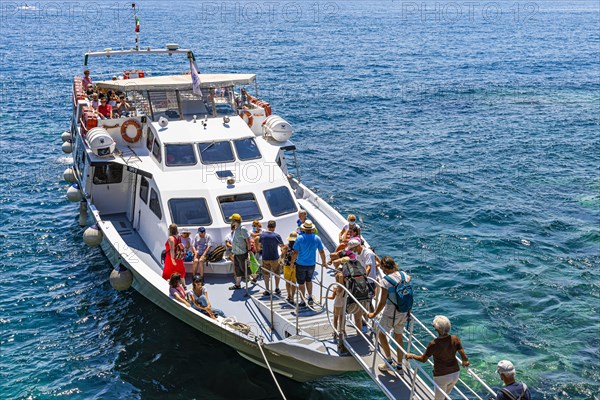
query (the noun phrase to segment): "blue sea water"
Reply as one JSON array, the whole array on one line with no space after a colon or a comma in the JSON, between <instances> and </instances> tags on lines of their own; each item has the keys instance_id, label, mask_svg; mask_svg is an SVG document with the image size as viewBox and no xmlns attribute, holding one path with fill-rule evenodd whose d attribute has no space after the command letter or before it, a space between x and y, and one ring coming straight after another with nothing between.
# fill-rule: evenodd
<instances>
[{"instance_id":1,"label":"blue sea water","mask_svg":"<svg viewBox=\"0 0 600 400\"><path fill-rule=\"evenodd\" d=\"M426 321L438 314L449 315L476 370L492 385L500 385L493 366L501 359L511 359L537 399L597 399L600 391L600 285L600 4L596 1L536 1L458 2L440 1L192 2L142 1L140 7L142 47L173 42L194 49L202 72L257 72L262 96L294 126L303 181L344 214L357 213L365 234L380 254L391 254L413 277L416 289L416 314ZM0 397L8 399L93 398L274 399L279 397L268 373L242 359L230 348L202 335L158 309L134 291L116 293L108 283L110 265L99 250L84 246L77 220L77 206L67 202L62 172L71 160L60 151L60 133L69 127L71 77L81 72L84 51L133 46L134 35L129 2L34 2L35 10L19 10L20 2L1 2L0 29L1 78L0 121L1 166L0 363ZM286 396L299 399L382 398L365 374L353 373L301 384L281 378ZM133 59L140 68L186 71L186 61ZM92 64L92 74L111 73L130 67L116 59Z\"/></svg>"}]
</instances>

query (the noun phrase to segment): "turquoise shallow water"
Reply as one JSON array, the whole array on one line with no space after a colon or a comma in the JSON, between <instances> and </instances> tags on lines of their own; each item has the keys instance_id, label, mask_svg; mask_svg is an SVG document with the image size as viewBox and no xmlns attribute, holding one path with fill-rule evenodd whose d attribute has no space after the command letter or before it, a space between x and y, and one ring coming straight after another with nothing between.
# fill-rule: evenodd
<instances>
[{"instance_id":1,"label":"turquoise shallow water","mask_svg":"<svg viewBox=\"0 0 600 400\"><path fill-rule=\"evenodd\" d=\"M194 3L140 2L143 46L175 42L194 49L203 71L257 72L263 96L295 127L303 180L343 213L356 212L366 234L379 253L392 255L413 275L417 289L416 313L427 321L437 314L449 315L475 367L492 384L498 385L493 366L502 357L513 360L537 399L594 399L600 389L599 351L600 181L600 73L600 7L595 1L459 3L382 1L378 2ZM88 249L82 242L76 207L66 201L62 171L71 161L61 153L59 133L69 126L69 87L73 74L80 72L83 51L132 45L130 3L36 3L38 11L22 11L3 1L0 48L2 85L0 106L2 263L0 269L0 398L278 398L269 376L220 343L198 334L150 304L135 292L115 293L107 282L110 265L98 249ZM303 384L282 380L289 399L379 398L372 383L364 374L350 374ZM184 71L188 66L163 59L152 67Z\"/></svg>"}]
</instances>

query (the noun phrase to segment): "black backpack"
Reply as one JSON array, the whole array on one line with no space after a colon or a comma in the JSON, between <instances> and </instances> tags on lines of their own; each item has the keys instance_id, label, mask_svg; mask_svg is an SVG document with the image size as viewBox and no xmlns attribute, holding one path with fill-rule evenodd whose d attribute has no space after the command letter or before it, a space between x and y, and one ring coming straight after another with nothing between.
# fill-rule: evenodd
<instances>
[{"instance_id":1,"label":"black backpack","mask_svg":"<svg viewBox=\"0 0 600 400\"><path fill-rule=\"evenodd\" d=\"M207 261L212 262L217 262L221 261L226 250L226 246L224 245L219 245L213 250L209 253L207 257Z\"/></svg>"},{"instance_id":2,"label":"black backpack","mask_svg":"<svg viewBox=\"0 0 600 400\"><path fill-rule=\"evenodd\" d=\"M361 302L370 300L369 288L367 283L366 272L363 266L357 260L351 260L342 266L342 272L346 280L346 286L357 301ZM348 297L347 302L347 311L352 313L351 309L356 309L356 307L349 307L355 303L354 298Z\"/></svg>"}]
</instances>

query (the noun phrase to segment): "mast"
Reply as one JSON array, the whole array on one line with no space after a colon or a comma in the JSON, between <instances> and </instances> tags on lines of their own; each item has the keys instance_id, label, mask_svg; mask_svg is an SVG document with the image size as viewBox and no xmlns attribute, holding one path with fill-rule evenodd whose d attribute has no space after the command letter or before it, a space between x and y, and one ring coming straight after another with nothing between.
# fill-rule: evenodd
<instances>
[{"instance_id":1,"label":"mast","mask_svg":"<svg viewBox=\"0 0 600 400\"><path fill-rule=\"evenodd\" d=\"M137 17L136 10L136 4L132 3L133 14L135 22L135 32L136 34L135 43L136 44L135 48L138 52L140 48L139 42L140 19Z\"/></svg>"}]
</instances>

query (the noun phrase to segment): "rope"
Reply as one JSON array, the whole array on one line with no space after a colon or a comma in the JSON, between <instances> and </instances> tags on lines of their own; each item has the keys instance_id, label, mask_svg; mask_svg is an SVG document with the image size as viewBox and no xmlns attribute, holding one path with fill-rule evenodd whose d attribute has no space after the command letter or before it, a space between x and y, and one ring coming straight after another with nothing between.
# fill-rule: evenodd
<instances>
[{"instance_id":1,"label":"rope","mask_svg":"<svg viewBox=\"0 0 600 400\"><path fill-rule=\"evenodd\" d=\"M286 398L278 382L265 354L263 348L263 337L261 336L255 339L261 352L262 356L264 360L279 391L283 399L286 400Z\"/></svg>"}]
</instances>

